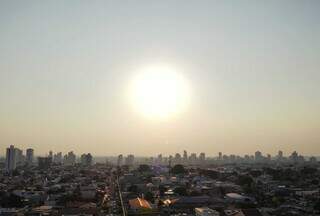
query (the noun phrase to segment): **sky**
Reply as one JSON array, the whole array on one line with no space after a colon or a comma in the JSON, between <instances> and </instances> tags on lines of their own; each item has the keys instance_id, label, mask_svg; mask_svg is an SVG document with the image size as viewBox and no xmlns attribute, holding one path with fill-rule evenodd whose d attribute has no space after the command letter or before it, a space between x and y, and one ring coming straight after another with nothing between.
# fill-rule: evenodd
<instances>
[{"instance_id":1,"label":"sky","mask_svg":"<svg viewBox=\"0 0 320 216\"><path fill-rule=\"evenodd\" d=\"M46 154L49 150L67 152L72 150L79 154L90 151L93 155L114 155L121 154L149 155L181 153L185 149L189 152L205 152L207 156L215 156L220 152L227 154L252 154L257 150L275 155L279 149L287 155L294 151L307 155L320 155L320 12L320 1L316 0L257 0L221 1L210 0L118 1L75 0L61 1L26 1L2 0L0 4L0 153L5 154L5 148L11 144L23 149L34 148L36 154ZM156 64L167 64L179 69L190 86L190 102L184 111L166 119L146 119L132 108L128 94L128 87L140 68Z\"/></svg>"}]
</instances>

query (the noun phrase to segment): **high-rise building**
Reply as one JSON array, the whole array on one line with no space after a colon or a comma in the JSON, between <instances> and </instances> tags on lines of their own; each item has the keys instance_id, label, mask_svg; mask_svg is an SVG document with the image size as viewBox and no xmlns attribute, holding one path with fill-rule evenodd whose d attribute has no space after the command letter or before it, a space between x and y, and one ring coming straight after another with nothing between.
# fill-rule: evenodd
<instances>
[{"instance_id":1,"label":"high-rise building","mask_svg":"<svg viewBox=\"0 0 320 216\"><path fill-rule=\"evenodd\" d=\"M146 161L147 163L145 164L156 165L156 161L155 158L151 157L147 158Z\"/></svg>"},{"instance_id":2,"label":"high-rise building","mask_svg":"<svg viewBox=\"0 0 320 216\"><path fill-rule=\"evenodd\" d=\"M163 160L162 154L159 154L157 158L157 163L158 165L162 164Z\"/></svg>"},{"instance_id":3,"label":"high-rise building","mask_svg":"<svg viewBox=\"0 0 320 216\"><path fill-rule=\"evenodd\" d=\"M232 154L229 156L229 160L232 162L236 162L236 155Z\"/></svg>"},{"instance_id":4,"label":"high-rise building","mask_svg":"<svg viewBox=\"0 0 320 216\"><path fill-rule=\"evenodd\" d=\"M33 164L34 156L34 150L30 148L29 147L26 151L26 161L27 165L32 165Z\"/></svg>"},{"instance_id":5,"label":"high-rise building","mask_svg":"<svg viewBox=\"0 0 320 216\"><path fill-rule=\"evenodd\" d=\"M218 158L220 160L224 159L222 157L222 152L219 152L218 155L219 155Z\"/></svg>"},{"instance_id":6,"label":"high-rise building","mask_svg":"<svg viewBox=\"0 0 320 216\"><path fill-rule=\"evenodd\" d=\"M61 164L63 162L62 157L62 152L57 152L59 153L54 154L53 159L53 163L57 164Z\"/></svg>"},{"instance_id":7,"label":"high-rise building","mask_svg":"<svg viewBox=\"0 0 320 216\"><path fill-rule=\"evenodd\" d=\"M255 160L257 161L261 161L263 158L262 153L260 151L256 151L255 154Z\"/></svg>"},{"instance_id":8,"label":"high-rise building","mask_svg":"<svg viewBox=\"0 0 320 216\"><path fill-rule=\"evenodd\" d=\"M176 152L174 160L176 164L177 162L177 164L181 163L181 156L178 152L177 154Z\"/></svg>"},{"instance_id":9,"label":"high-rise building","mask_svg":"<svg viewBox=\"0 0 320 216\"><path fill-rule=\"evenodd\" d=\"M119 167L123 165L123 156L121 153L119 156L118 154L117 165L118 167L119 165Z\"/></svg>"},{"instance_id":10,"label":"high-rise building","mask_svg":"<svg viewBox=\"0 0 320 216\"><path fill-rule=\"evenodd\" d=\"M23 151L21 149L17 148L15 148L16 160L16 166L18 167L24 165L24 160Z\"/></svg>"},{"instance_id":11,"label":"high-rise building","mask_svg":"<svg viewBox=\"0 0 320 216\"><path fill-rule=\"evenodd\" d=\"M317 158L313 156L309 158L309 161L312 163L316 163L317 162Z\"/></svg>"},{"instance_id":12,"label":"high-rise building","mask_svg":"<svg viewBox=\"0 0 320 216\"><path fill-rule=\"evenodd\" d=\"M173 164L172 165L173 160L173 156L171 155L169 155L168 162L168 167L171 168Z\"/></svg>"},{"instance_id":13,"label":"high-rise building","mask_svg":"<svg viewBox=\"0 0 320 216\"><path fill-rule=\"evenodd\" d=\"M299 157L297 152L295 150L291 155L290 157L289 157L292 162L298 162Z\"/></svg>"},{"instance_id":14,"label":"high-rise building","mask_svg":"<svg viewBox=\"0 0 320 216\"><path fill-rule=\"evenodd\" d=\"M201 152L203 153L200 153L199 158L199 159L202 164L205 160L205 153Z\"/></svg>"},{"instance_id":15,"label":"high-rise building","mask_svg":"<svg viewBox=\"0 0 320 216\"><path fill-rule=\"evenodd\" d=\"M92 156L89 152L88 154L82 154L80 160L82 166L91 166L92 164Z\"/></svg>"},{"instance_id":16,"label":"high-rise building","mask_svg":"<svg viewBox=\"0 0 320 216\"><path fill-rule=\"evenodd\" d=\"M130 154L126 157L125 162L125 164L129 166L132 166L134 162L134 155Z\"/></svg>"},{"instance_id":17,"label":"high-rise building","mask_svg":"<svg viewBox=\"0 0 320 216\"><path fill-rule=\"evenodd\" d=\"M280 149L278 152L278 159L283 159L283 153Z\"/></svg>"},{"instance_id":18,"label":"high-rise building","mask_svg":"<svg viewBox=\"0 0 320 216\"><path fill-rule=\"evenodd\" d=\"M10 145L10 146L11 147L7 148L6 153L6 162L5 167L7 172L10 172L16 169L16 148L15 150L14 145Z\"/></svg>"},{"instance_id":19,"label":"high-rise building","mask_svg":"<svg viewBox=\"0 0 320 216\"><path fill-rule=\"evenodd\" d=\"M191 154L189 158L189 162L192 164L196 164L197 162L197 157L196 153L191 153Z\"/></svg>"},{"instance_id":20,"label":"high-rise building","mask_svg":"<svg viewBox=\"0 0 320 216\"><path fill-rule=\"evenodd\" d=\"M50 167L52 163L52 158L48 157L38 157L38 167L41 169L46 169L50 168Z\"/></svg>"},{"instance_id":21,"label":"high-rise building","mask_svg":"<svg viewBox=\"0 0 320 216\"><path fill-rule=\"evenodd\" d=\"M69 153L68 151L68 154L64 156L64 164L67 165L75 165L76 161L76 155L72 152L74 151L70 151Z\"/></svg>"},{"instance_id":22,"label":"high-rise building","mask_svg":"<svg viewBox=\"0 0 320 216\"><path fill-rule=\"evenodd\" d=\"M53 153L50 149L48 157L52 159L50 160L53 161Z\"/></svg>"},{"instance_id":23,"label":"high-rise building","mask_svg":"<svg viewBox=\"0 0 320 216\"><path fill-rule=\"evenodd\" d=\"M305 162L305 159L303 155L298 155L298 162L301 163Z\"/></svg>"},{"instance_id":24,"label":"high-rise building","mask_svg":"<svg viewBox=\"0 0 320 216\"><path fill-rule=\"evenodd\" d=\"M186 150L184 150L183 157L183 162L186 163L188 162L188 155Z\"/></svg>"},{"instance_id":25,"label":"high-rise building","mask_svg":"<svg viewBox=\"0 0 320 216\"><path fill-rule=\"evenodd\" d=\"M250 161L250 156L246 154L244 157L244 159L246 162Z\"/></svg>"},{"instance_id":26,"label":"high-rise building","mask_svg":"<svg viewBox=\"0 0 320 216\"><path fill-rule=\"evenodd\" d=\"M271 154L267 154L267 160L270 161L271 161L271 156L272 158Z\"/></svg>"}]
</instances>

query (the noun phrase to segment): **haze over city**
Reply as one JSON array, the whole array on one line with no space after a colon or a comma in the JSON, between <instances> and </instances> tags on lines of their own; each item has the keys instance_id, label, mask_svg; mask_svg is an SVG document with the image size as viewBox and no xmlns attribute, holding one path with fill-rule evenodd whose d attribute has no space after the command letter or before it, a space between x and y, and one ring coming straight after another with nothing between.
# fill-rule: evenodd
<instances>
[{"instance_id":1,"label":"haze over city","mask_svg":"<svg viewBox=\"0 0 320 216\"><path fill-rule=\"evenodd\" d=\"M218 152L229 154L253 154L257 150L275 155L280 149L288 156L294 151L311 156L320 156L320 85L319 58L320 42L319 1L172 1L67 1L0 1L0 143L2 156L11 143L22 149L33 148L38 155L46 154L49 150L67 152L72 150L77 153L89 152L96 156L103 155L133 154L143 156L161 153L168 155L186 149L190 152L205 152L207 156L217 156Z\"/></svg>"}]
</instances>

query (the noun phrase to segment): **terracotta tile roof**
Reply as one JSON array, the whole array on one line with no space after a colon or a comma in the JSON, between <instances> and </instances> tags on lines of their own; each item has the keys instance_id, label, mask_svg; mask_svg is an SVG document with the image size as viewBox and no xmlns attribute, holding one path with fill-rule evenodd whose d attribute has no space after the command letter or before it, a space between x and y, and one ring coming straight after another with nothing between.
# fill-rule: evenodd
<instances>
[{"instance_id":1,"label":"terracotta tile roof","mask_svg":"<svg viewBox=\"0 0 320 216\"><path fill-rule=\"evenodd\" d=\"M144 199L140 198L137 198L129 200L129 203L131 207L136 208L143 208L152 209L152 208L148 201Z\"/></svg>"}]
</instances>

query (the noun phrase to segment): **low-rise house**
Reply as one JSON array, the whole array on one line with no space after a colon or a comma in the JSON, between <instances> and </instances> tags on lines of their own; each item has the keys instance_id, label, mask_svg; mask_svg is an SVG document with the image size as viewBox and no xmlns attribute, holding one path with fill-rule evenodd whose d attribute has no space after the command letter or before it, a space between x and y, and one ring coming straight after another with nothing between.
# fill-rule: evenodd
<instances>
[{"instance_id":1,"label":"low-rise house","mask_svg":"<svg viewBox=\"0 0 320 216\"><path fill-rule=\"evenodd\" d=\"M199 208L195 208L195 212L196 216L220 216L220 213L217 211L211 209L207 207L201 207Z\"/></svg>"},{"instance_id":2,"label":"low-rise house","mask_svg":"<svg viewBox=\"0 0 320 216\"><path fill-rule=\"evenodd\" d=\"M142 198L137 197L137 198L129 200L129 212L136 214L144 213L148 212L152 212L153 210L151 204L146 200Z\"/></svg>"},{"instance_id":3,"label":"low-rise house","mask_svg":"<svg viewBox=\"0 0 320 216\"><path fill-rule=\"evenodd\" d=\"M208 206L210 203L210 197L208 196L183 196L172 200L169 201L171 201L169 207L172 209L188 209L192 210L195 208L204 206Z\"/></svg>"},{"instance_id":4,"label":"low-rise house","mask_svg":"<svg viewBox=\"0 0 320 216\"><path fill-rule=\"evenodd\" d=\"M225 216L262 216L262 214L256 209L237 209L235 210L224 210L224 212Z\"/></svg>"},{"instance_id":5,"label":"low-rise house","mask_svg":"<svg viewBox=\"0 0 320 216\"><path fill-rule=\"evenodd\" d=\"M255 199L250 197L246 196L236 193L227 193L225 196L226 200L232 203L255 203Z\"/></svg>"}]
</instances>

